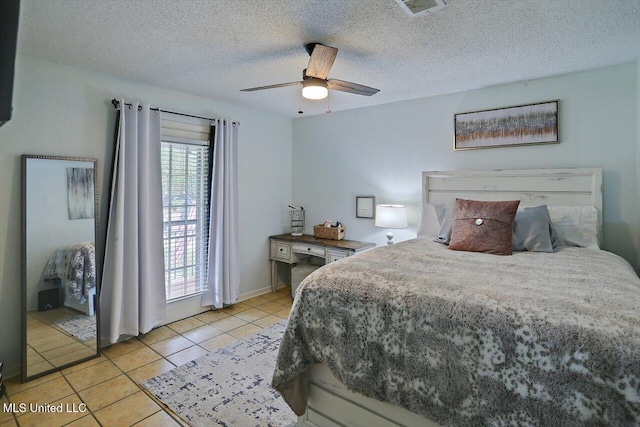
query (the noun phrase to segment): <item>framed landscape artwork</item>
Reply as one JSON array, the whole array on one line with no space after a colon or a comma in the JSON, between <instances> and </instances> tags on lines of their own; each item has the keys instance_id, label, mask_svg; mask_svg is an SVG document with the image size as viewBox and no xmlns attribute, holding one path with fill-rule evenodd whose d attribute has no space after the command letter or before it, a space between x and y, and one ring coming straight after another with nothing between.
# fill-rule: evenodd
<instances>
[{"instance_id":1,"label":"framed landscape artwork","mask_svg":"<svg viewBox=\"0 0 640 427\"><path fill-rule=\"evenodd\" d=\"M454 114L454 150L462 150L525 145L559 143L558 130L558 100L539 103L495 109Z\"/></svg>"}]
</instances>

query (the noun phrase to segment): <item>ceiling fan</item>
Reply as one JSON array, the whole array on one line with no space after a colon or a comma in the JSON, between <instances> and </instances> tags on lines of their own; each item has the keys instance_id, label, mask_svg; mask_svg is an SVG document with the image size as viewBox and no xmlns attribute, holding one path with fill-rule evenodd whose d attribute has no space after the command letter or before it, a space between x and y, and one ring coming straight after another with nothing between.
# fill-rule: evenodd
<instances>
[{"instance_id":1,"label":"ceiling fan","mask_svg":"<svg viewBox=\"0 0 640 427\"><path fill-rule=\"evenodd\" d=\"M310 43L305 45L305 49L310 56L310 58L307 68L303 70L303 81L298 81L244 89L240 90L246 92L277 88L302 84L302 96L308 99L323 99L327 97L329 89L361 95L372 96L380 90L359 84L336 79L326 79L335 60L338 50L337 48L327 46L320 43Z\"/></svg>"}]
</instances>

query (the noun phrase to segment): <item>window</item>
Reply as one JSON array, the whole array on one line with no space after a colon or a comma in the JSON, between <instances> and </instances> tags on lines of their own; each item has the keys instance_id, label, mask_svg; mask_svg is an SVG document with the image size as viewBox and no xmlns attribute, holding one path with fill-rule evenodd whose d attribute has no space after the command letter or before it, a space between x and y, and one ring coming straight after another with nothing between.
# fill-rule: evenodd
<instances>
[{"instance_id":1,"label":"window","mask_svg":"<svg viewBox=\"0 0 640 427\"><path fill-rule=\"evenodd\" d=\"M166 293L167 302L202 292L206 289L208 232L209 176L209 149L208 142L197 139L173 138L167 136L165 123L163 123L163 139L161 148L165 263Z\"/></svg>"}]
</instances>

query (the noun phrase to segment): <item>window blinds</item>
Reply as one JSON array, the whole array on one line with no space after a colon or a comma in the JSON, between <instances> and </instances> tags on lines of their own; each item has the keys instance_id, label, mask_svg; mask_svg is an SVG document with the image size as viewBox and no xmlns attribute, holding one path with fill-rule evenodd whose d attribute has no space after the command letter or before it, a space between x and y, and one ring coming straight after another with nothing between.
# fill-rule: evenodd
<instances>
[{"instance_id":1,"label":"window blinds","mask_svg":"<svg viewBox=\"0 0 640 427\"><path fill-rule=\"evenodd\" d=\"M198 141L208 141L210 133L210 125L198 125L167 120L162 120L161 125L161 135L163 139L180 139Z\"/></svg>"},{"instance_id":2,"label":"window blinds","mask_svg":"<svg viewBox=\"0 0 640 427\"><path fill-rule=\"evenodd\" d=\"M209 190L209 147L207 142L209 137L209 127L199 126L175 122L162 121L162 147L161 151L162 171L165 264L167 300L173 300L206 290L208 233L207 229Z\"/></svg>"}]
</instances>

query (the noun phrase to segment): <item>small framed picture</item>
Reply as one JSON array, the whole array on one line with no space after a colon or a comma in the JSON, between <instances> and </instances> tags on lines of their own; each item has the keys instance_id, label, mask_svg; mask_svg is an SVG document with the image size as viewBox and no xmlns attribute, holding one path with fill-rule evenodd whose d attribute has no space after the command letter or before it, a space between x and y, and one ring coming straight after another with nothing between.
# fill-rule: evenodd
<instances>
[{"instance_id":1,"label":"small framed picture","mask_svg":"<svg viewBox=\"0 0 640 427\"><path fill-rule=\"evenodd\" d=\"M356 196L356 218L365 218L374 219L375 213L375 196Z\"/></svg>"}]
</instances>

